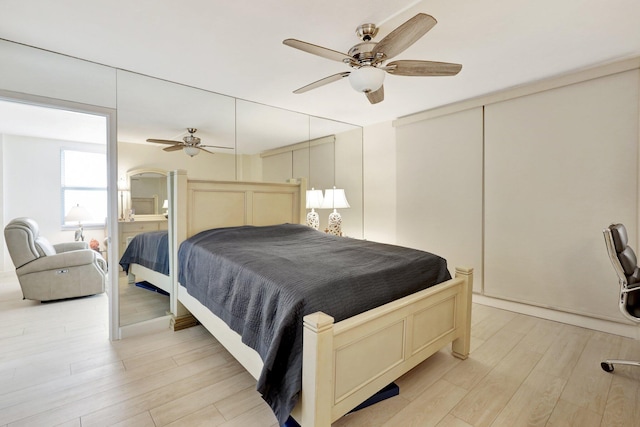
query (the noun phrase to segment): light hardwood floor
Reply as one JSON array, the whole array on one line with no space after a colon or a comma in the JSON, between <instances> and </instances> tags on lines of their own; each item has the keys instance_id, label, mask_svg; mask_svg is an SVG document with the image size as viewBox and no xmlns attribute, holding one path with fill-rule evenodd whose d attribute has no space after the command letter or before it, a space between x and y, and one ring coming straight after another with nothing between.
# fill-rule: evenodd
<instances>
[{"instance_id":1,"label":"light hardwood floor","mask_svg":"<svg viewBox=\"0 0 640 427\"><path fill-rule=\"evenodd\" d=\"M113 342L108 341L106 295L54 303L41 304L23 300L16 279L1 279L0 287L0 426L267 426L276 426L275 418L254 390L255 380L200 326L176 332L169 331ZM629 339L473 304L472 355L465 361L454 359L446 348L398 380L400 395L340 419L334 426L433 426L446 427L491 426L640 426L640 368L619 366L612 375L601 371L599 364L605 357L628 357L640 359L640 343Z\"/></svg>"}]
</instances>

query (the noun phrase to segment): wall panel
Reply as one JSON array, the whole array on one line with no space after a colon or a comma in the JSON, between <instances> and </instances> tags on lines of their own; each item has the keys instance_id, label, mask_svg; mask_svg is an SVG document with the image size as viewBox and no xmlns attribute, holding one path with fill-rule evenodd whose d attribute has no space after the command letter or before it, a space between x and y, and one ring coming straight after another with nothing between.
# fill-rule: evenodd
<instances>
[{"instance_id":1,"label":"wall panel","mask_svg":"<svg viewBox=\"0 0 640 427\"><path fill-rule=\"evenodd\" d=\"M616 279L605 250L602 229L612 222L625 222L631 235L631 245L637 248L638 158L638 70L633 70L492 104L485 108L485 295L600 317L618 319Z\"/></svg>"},{"instance_id":2,"label":"wall panel","mask_svg":"<svg viewBox=\"0 0 640 427\"><path fill-rule=\"evenodd\" d=\"M482 159L483 151L482 128L482 108L475 108L398 127L396 131L397 145L397 243L435 253L447 259L450 272L457 266L474 267L474 291L479 292L482 288Z\"/></svg>"}]
</instances>

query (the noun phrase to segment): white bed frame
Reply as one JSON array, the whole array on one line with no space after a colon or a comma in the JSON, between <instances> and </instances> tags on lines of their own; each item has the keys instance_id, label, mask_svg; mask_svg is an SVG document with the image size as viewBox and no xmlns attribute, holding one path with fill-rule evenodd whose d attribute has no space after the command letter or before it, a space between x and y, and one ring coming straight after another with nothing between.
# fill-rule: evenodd
<instances>
[{"instance_id":1,"label":"white bed frame","mask_svg":"<svg viewBox=\"0 0 640 427\"><path fill-rule=\"evenodd\" d=\"M291 415L304 427L326 427L424 360L451 342L454 356L464 359L469 355L470 339L471 299L473 275L472 269L456 268L455 278L424 290L337 323L328 315L320 312L304 316L303 354L303 378L301 399ZM177 249L180 242L202 230L218 227L250 224L255 225L269 225L287 222L300 224L305 217L305 195L306 183L284 184L200 181L189 181L184 171L174 171L169 176L172 199L170 210L170 253L171 271L176 273ZM263 362L256 352L243 344L237 334L185 290L177 281L177 276L173 274L172 311L177 317L194 315L254 377L258 378Z\"/></svg>"},{"instance_id":2,"label":"white bed frame","mask_svg":"<svg viewBox=\"0 0 640 427\"><path fill-rule=\"evenodd\" d=\"M129 267L128 280L128 284L134 284L141 281L147 281L160 289L170 294L172 290L172 281L170 276L158 272L136 263L131 263Z\"/></svg>"}]
</instances>

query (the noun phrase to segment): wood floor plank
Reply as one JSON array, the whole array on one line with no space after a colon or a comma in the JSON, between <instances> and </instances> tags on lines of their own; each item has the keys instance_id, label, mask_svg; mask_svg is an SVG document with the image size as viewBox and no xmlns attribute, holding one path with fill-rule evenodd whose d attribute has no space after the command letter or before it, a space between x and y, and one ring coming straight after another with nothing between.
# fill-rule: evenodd
<instances>
[{"instance_id":1,"label":"wood floor plank","mask_svg":"<svg viewBox=\"0 0 640 427\"><path fill-rule=\"evenodd\" d=\"M157 427L149 412L146 411L124 420L120 422L113 424L112 427Z\"/></svg>"},{"instance_id":2,"label":"wood floor plank","mask_svg":"<svg viewBox=\"0 0 640 427\"><path fill-rule=\"evenodd\" d=\"M344 416L340 419L333 423L332 427L368 427L376 425L379 426L386 422L397 413L398 413L410 403L404 396L394 396L376 404Z\"/></svg>"},{"instance_id":3,"label":"wood floor plank","mask_svg":"<svg viewBox=\"0 0 640 427\"><path fill-rule=\"evenodd\" d=\"M534 369L530 375L526 379L493 422L491 427L544 427L550 417L566 383L565 379L559 378Z\"/></svg>"},{"instance_id":4,"label":"wood floor plank","mask_svg":"<svg viewBox=\"0 0 640 427\"><path fill-rule=\"evenodd\" d=\"M464 397L468 391L445 380L440 380L422 394L419 398L415 399L387 421L382 424L383 427L412 426L417 426L424 427L435 426L446 417L449 413Z\"/></svg>"},{"instance_id":5,"label":"wood floor plank","mask_svg":"<svg viewBox=\"0 0 640 427\"><path fill-rule=\"evenodd\" d=\"M469 390L479 383L485 375L505 357L517 344L525 335L506 330L500 330L469 355L468 358L448 371L443 378L454 384Z\"/></svg>"},{"instance_id":6,"label":"wood floor plank","mask_svg":"<svg viewBox=\"0 0 640 427\"><path fill-rule=\"evenodd\" d=\"M541 353L531 352L527 346L519 344L496 366L452 409L451 414L476 427L484 427L489 426L512 397L542 357Z\"/></svg>"},{"instance_id":7,"label":"wood floor plank","mask_svg":"<svg viewBox=\"0 0 640 427\"><path fill-rule=\"evenodd\" d=\"M599 427L597 426L607 427L601 424L601 415L590 410L560 399L557 403L546 425L548 427Z\"/></svg>"},{"instance_id":8,"label":"wood floor plank","mask_svg":"<svg viewBox=\"0 0 640 427\"><path fill-rule=\"evenodd\" d=\"M640 384L637 379L628 377L621 375L613 375L605 409L602 420L602 425L613 427L623 427L632 426L639 423L640 409Z\"/></svg>"},{"instance_id":9,"label":"wood floor plank","mask_svg":"<svg viewBox=\"0 0 640 427\"><path fill-rule=\"evenodd\" d=\"M275 417L254 389L255 381L201 325L176 332L168 330L113 342L108 341L108 300L106 295L46 304L23 300L17 279L8 277L0 280L0 383L0 426L44 426L85 427L93 425L136 426L234 427L241 426L277 427ZM372 427L405 425L451 427L529 427L556 426L597 427L634 426L640 418L640 367L617 366L613 373L604 373L598 364L606 358L627 358L640 360L640 341L629 339L480 305L472 304L471 357L463 361L451 356L449 348L444 349L396 381L401 394L344 417L334 423L334 427ZM136 307L133 312L144 312L148 308Z\"/></svg>"},{"instance_id":10,"label":"wood floor plank","mask_svg":"<svg viewBox=\"0 0 640 427\"><path fill-rule=\"evenodd\" d=\"M242 372L241 367L236 361L215 366L207 371L197 373L187 377L175 378L171 381L165 381L160 385L152 388L145 385L144 390L135 391L135 395L123 399L110 394L110 398L119 400L111 405L103 405L103 408L82 416L83 426L107 426L143 411L148 411L159 406L166 404L187 394L195 388L201 388L213 384ZM181 370L172 370L173 373Z\"/></svg>"},{"instance_id":11,"label":"wood floor plank","mask_svg":"<svg viewBox=\"0 0 640 427\"><path fill-rule=\"evenodd\" d=\"M420 395L446 374L450 370L463 361L452 356L448 348L439 351L423 362L411 371L398 379L395 382L399 387L403 397L409 400L413 400Z\"/></svg>"},{"instance_id":12,"label":"wood floor plank","mask_svg":"<svg viewBox=\"0 0 640 427\"><path fill-rule=\"evenodd\" d=\"M255 390L256 381L252 376L245 371L239 370L239 373L230 377L201 387L193 386L193 392L187 393L179 397L176 397L160 405L154 406L150 411L152 417L156 425L163 425L170 424L190 414L215 404L217 411L227 420L239 415L243 412L256 406L260 403L261 399ZM222 411L219 402L223 402L227 399L231 399L240 392L248 389L250 387L253 392L254 402L250 404L240 398L235 404L242 407L230 416L229 405L222 405L222 409L229 411L227 415Z\"/></svg>"},{"instance_id":13,"label":"wood floor plank","mask_svg":"<svg viewBox=\"0 0 640 427\"><path fill-rule=\"evenodd\" d=\"M214 405L210 405L197 411L189 414L171 423L166 425L166 427L218 427L228 421L222 416Z\"/></svg>"},{"instance_id":14,"label":"wood floor plank","mask_svg":"<svg viewBox=\"0 0 640 427\"><path fill-rule=\"evenodd\" d=\"M584 349L575 365L561 396L562 400L573 403L602 415L605 408L610 385L613 376L599 368L601 360L612 351L619 352L620 338L609 334L593 331Z\"/></svg>"},{"instance_id":15,"label":"wood floor plank","mask_svg":"<svg viewBox=\"0 0 640 427\"><path fill-rule=\"evenodd\" d=\"M448 414L441 422L436 425L436 427L474 427L462 420L450 414Z\"/></svg>"}]
</instances>

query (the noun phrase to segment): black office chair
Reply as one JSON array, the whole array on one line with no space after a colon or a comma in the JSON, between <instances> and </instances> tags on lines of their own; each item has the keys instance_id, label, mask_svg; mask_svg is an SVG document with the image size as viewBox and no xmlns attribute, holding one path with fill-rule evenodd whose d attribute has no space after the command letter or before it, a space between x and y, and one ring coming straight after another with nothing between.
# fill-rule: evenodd
<instances>
[{"instance_id":1,"label":"black office chair","mask_svg":"<svg viewBox=\"0 0 640 427\"><path fill-rule=\"evenodd\" d=\"M628 246L628 237L626 229L623 224L611 224L608 228L604 229L603 232L608 253L619 280L620 288L619 308L623 315L634 322L640 323L640 269L637 265L637 258L635 253L632 248ZM600 367L607 372L612 372L614 369L614 364L640 366L640 361L620 360L610 359L602 362Z\"/></svg>"}]
</instances>

